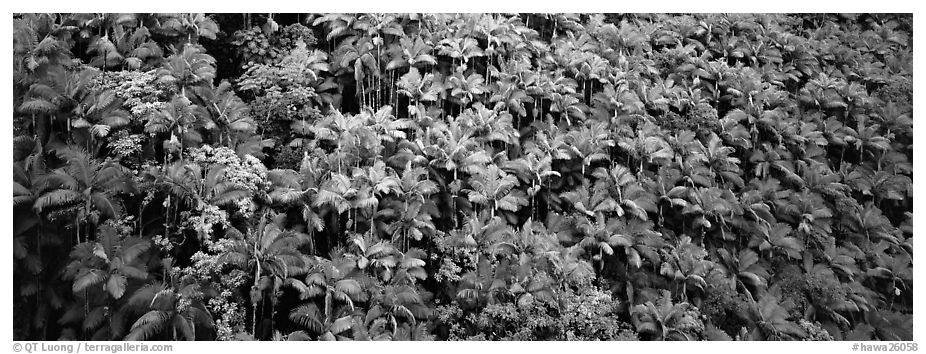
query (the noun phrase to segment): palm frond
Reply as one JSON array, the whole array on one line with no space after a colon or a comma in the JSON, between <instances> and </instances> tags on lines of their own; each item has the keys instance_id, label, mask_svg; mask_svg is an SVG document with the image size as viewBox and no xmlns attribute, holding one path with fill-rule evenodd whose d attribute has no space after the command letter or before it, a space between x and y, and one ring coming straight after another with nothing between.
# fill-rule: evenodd
<instances>
[{"instance_id":1,"label":"palm frond","mask_svg":"<svg viewBox=\"0 0 926 354\"><path fill-rule=\"evenodd\" d=\"M149 340L166 329L170 315L164 311L153 310L148 312L138 319L132 326L129 334L123 339L128 341Z\"/></svg>"}]
</instances>

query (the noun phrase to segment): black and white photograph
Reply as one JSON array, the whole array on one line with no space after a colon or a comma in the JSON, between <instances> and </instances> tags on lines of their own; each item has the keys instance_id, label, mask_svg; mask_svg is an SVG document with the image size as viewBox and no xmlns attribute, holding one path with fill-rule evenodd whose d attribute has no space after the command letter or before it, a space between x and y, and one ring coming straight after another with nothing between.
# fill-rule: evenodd
<instances>
[{"instance_id":1,"label":"black and white photograph","mask_svg":"<svg viewBox=\"0 0 926 354\"><path fill-rule=\"evenodd\" d=\"M836 351L918 351L913 332L913 13L291 13L13 13L12 18L12 188L10 285L13 351L32 353L117 350L91 343L130 343L119 351L171 351L183 341L699 341L845 341Z\"/></svg>"}]
</instances>

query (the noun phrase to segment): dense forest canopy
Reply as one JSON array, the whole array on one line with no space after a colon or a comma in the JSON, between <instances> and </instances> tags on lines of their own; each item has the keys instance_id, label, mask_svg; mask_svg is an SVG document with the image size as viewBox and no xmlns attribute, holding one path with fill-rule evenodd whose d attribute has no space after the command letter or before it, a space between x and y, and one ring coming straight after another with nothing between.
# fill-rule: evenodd
<instances>
[{"instance_id":1,"label":"dense forest canopy","mask_svg":"<svg viewBox=\"0 0 926 354\"><path fill-rule=\"evenodd\" d=\"M14 338L18 340L732 340L912 340L912 15L754 14L725 15L579 14L19 14L13 16L13 168Z\"/></svg>"}]
</instances>

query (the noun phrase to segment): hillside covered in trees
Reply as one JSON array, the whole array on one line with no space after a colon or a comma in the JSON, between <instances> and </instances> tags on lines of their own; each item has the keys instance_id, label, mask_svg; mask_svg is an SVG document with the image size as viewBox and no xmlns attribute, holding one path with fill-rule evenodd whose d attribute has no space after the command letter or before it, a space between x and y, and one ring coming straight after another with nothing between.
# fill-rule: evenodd
<instances>
[{"instance_id":1,"label":"hillside covered in trees","mask_svg":"<svg viewBox=\"0 0 926 354\"><path fill-rule=\"evenodd\" d=\"M13 204L14 340L912 340L912 265L912 15L420 14L18 14L13 16Z\"/></svg>"}]
</instances>

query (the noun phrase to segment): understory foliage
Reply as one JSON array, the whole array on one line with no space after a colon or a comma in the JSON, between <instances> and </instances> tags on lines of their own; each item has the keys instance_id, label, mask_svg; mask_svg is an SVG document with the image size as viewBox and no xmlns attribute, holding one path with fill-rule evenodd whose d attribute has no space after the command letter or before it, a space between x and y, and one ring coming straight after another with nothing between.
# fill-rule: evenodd
<instances>
[{"instance_id":1,"label":"understory foliage","mask_svg":"<svg viewBox=\"0 0 926 354\"><path fill-rule=\"evenodd\" d=\"M393 14L14 14L13 160L14 339L24 340L912 340L912 266L912 15Z\"/></svg>"}]
</instances>

